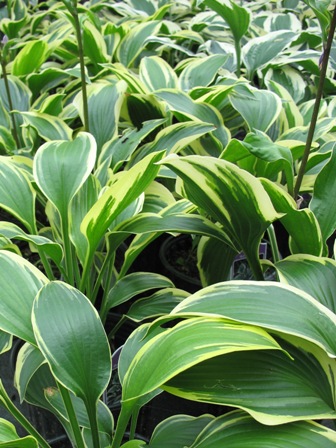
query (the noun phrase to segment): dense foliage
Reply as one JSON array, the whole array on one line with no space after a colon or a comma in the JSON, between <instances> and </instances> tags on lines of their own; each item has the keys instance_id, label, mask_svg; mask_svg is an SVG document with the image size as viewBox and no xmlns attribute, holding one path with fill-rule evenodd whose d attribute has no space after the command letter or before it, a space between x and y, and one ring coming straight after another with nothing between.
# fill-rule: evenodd
<instances>
[{"instance_id":1,"label":"dense foliage","mask_svg":"<svg viewBox=\"0 0 336 448\"><path fill-rule=\"evenodd\" d=\"M131 448L308 447L335 447L336 387L336 294L335 230L336 108L335 94L336 48L333 39L336 18L331 0L236 1L232 0L157 0L91 1L77 4L75 0L47 1L10 0L0 6L1 61L0 98L0 352L10 351L13 338L23 341L16 363L15 384L22 400L51 411L64 427L71 444L78 448ZM134 269L135 261L160 235L185 233L197 238L197 258L202 288L192 296L163 275ZM139 409L164 390L185 399L224 406L220 417L176 415L160 423L147 443L134 436ZM30 434L22 439L10 423L0 419L0 446L30 447L51 446L13 405L2 386L0 402ZM116 368L111 356L111 339L127 319L140 324L124 344ZM121 411L116 422L104 399L114 367L122 388ZM246 259L254 280L231 280L232 264L239 253ZM107 328L108 314L122 305L123 314L113 330ZM272 250L271 260L260 260L259 249L262 239L267 238ZM273 270L275 281L267 281L265 271ZM123 440L131 420L130 442ZM286 246L286 254L282 259L279 244ZM238 409L226 413L227 406ZM286 235L276 233L280 226Z\"/></svg>"}]
</instances>

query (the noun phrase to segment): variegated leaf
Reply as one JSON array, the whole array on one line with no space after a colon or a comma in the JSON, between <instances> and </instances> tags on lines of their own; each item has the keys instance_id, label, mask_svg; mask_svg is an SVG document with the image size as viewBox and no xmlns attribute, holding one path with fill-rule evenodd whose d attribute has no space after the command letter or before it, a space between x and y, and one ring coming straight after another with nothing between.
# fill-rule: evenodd
<instances>
[{"instance_id":1,"label":"variegated leaf","mask_svg":"<svg viewBox=\"0 0 336 448\"><path fill-rule=\"evenodd\" d=\"M3 330L35 345L36 344L31 321L31 315L33 302L37 293L44 285L48 283L48 279L33 265L18 255L5 251L0 251L0 328Z\"/></svg>"},{"instance_id":2,"label":"variegated leaf","mask_svg":"<svg viewBox=\"0 0 336 448\"><path fill-rule=\"evenodd\" d=\"M237 252L244 251L253 272L258 278L262 278L259 259L259 246L263 235L269 224L280 216L275 210L267 194L259 180L247 172L228 162L209 157L193 156L179 157L171 155L161 162L173 170L183 181L183 188L182 193L202 211L208 213L214 220L219 222L233 243L233 247Z\"/></svg>"},{"instance_id":3,"label":"variegated leaf","mask_svg":"<svg viewBox=\"0 0 336 448\"><path fill-rule=\"evenodd\" d=\"M16 217L28 230L32 234L36 233L35 204L36 193L26 172L21 168L7 156L0 156L0 206Z\"/></svg>"},{"instance_id":4,"label":"variegated leaf","mask_svg":"<svg viewBox=\"0 0 336 448\"><path fill-rule=\"evenodd\" d=\"M295 287L272 282L240 281L236 280L212 285L197 292L177 306L171 314L176 315L184 315L215 316L230 319L239 322L265 328L278 334L293 335L312 342L319 346L332 358L336 358L336 343L331 336L336 328L336 315L310 295ZM316 327L316 322L320 323Z\"/></svg>"},{"instance_id":5,"label":"variegated leaf","mask_svg":"<svg viewBox=\"0 0 336 448\"><path fill-rule=\"evenodd\" d=\"M32 112L19 112L23 119L24 126L30 126L34 128L40 137L46 141L63 140L71 140L72 135L73 131L61 118L51 115L43 113L31 111Z\"/></svg>"},{"instance_id":6,"label":"variegated leaf","mask_svg":"<svg viewBox=\"0 0 336 448\"><path fill-rule=\"evenodd\" d=\"M279 261L275 265L280 277L280 281L299 288L312 296L317 300L336 314L336 263L333 259L305 254L296 254Z\"/></svg>"}]
</instances>

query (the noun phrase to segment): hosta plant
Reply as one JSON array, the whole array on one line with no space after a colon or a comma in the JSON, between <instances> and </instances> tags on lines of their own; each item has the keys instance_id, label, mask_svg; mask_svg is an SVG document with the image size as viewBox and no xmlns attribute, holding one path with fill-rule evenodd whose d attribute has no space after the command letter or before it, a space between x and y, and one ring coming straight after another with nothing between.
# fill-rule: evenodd
<instances>
[{"instance_id":1,"label":"hosta plant","mask_svg":"<svg viewBox=\"0 0 336 448\"><path fill-rule=\"evenodd\" d=\"M25 341L18 357L15 379L21 398L48 409L56 415L65 428L73 446L114 447L141 447L223 446L229 441L243 447L253 443L263 446L333 446L336 440L334 431L311 420L335 419L335 349L332 335L336 331L335 298L329 282L335 282L335 262L312 256L292 258L277 264L280 276L287 285L274 282L224 282L210 286L187 298L168 314L149 324L144 324L131 335L123 349L117 365L122 386L122 408L116 425L101 397L111 376L111 354L105 331L96 311L88 299L77 289L61 281L49 281L39 270L19 256L8 251L1 251L1 329ZM148 401L163 389L187 399L232 406L240 409L215 418L209 415L194 417L176 415L160 423L148 443L136 439L122 444L129 419ZM1 402L31 434L21 440L7 422L1 421L2 429L7 428L4 440L14 446L49 446L14 406L2 386ZM7 279L15 274L16 281L11 285Z\"/></svg>"},{"instance_id":2,"label":"hosta plant","mask_svg":"<svg viewBox=\"0 0 336 448\"><path fill-rule=\"evenodd\" d=\"M82 5L69 1L32 4L19 0L1 10L1 32L6 36L1 42L0 123L0 207L7 213L0 223L0 350L9 350L13 336L21 341L14 379L21 399L51 411L64 427L71 446L100 448L139 447L164 448L237 446L334 447L336 432L319 421L335 419L335 264L330 239L336 227L333 204L335 152L335 103L332 96L334 59L325 73L327 56L318 61L323 50L328 51L327 35L332 36L330 2L234 2L229 0L165 1L88 2ZM201 235L198 251L199 268L204 288L192 296L176 289L170 280L156 273L131 272L134 261L153 240L165 232ZM186 399L237 408L219 417L176 415L159 424L148 442L135 438L138 411L163 390ZM15 407L1 385L0 402L29 433L21 439L9 423L0 419L1 446L49 448L49 444ZM135 299L125 314L141 324L129 337L119 356L112 357L106 326L108 311ZM104 399L114 368L122 388L121 410L116 422ZM227 281L233 260L242 251L256 280L250 281ZM278 220L287 231L290 256L280 260L273 226ZM272 244L273 260L259 261L259 244L266 234ZM297 194L309 195L307 208L298 209ZM275 271L278 282L263 281L268 266ZM325 95L320 107L314 107L316 92ZM315 132L309 124L316 121Z\"/></svg>"}]
</instances>

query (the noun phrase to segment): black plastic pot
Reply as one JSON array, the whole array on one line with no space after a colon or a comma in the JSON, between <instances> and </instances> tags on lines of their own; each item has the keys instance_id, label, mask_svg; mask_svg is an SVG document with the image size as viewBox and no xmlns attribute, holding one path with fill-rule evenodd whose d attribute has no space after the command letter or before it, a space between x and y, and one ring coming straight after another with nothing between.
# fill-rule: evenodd
<instances>
[{"instance_id":1,"label":"black plastic pot","mask_svg":"<svg viewBox=\"0 0 336 448\"><path fill-rule=\"evenodd\" d=\"M187 291L191 293L198 291L202 287L196 263L196 254L193 245L192 237L189 235L181 235L177 237L168 237L162 244L160 248L159 255L163 270L163 274L170 278L172 280L176 287Z\"/></svg>"},{"instance_id":2,"label":"black plastic pot","mask_svg":"<svg viewBox=\"0 0 336 448\"><path fill-rule=\"evenodd\" d=\"M163 269L163 273L173 281L176 287L183 289L191 293L198 291L202 286L197 267L196 248L193 247L193 241L191 235L180 235L176 237L171 236L166 239L161 246L159 254ZM240 253L235 258L232 264L230 275L230 279L249 280L254 278L244 254ZM271 259L271 251L269 243L263 239L259 249L259 255L261 259ZM265 280L271 281L276 279L276 275L274 269L269 268L265 273Z\"/></svg>"}]
</instances>

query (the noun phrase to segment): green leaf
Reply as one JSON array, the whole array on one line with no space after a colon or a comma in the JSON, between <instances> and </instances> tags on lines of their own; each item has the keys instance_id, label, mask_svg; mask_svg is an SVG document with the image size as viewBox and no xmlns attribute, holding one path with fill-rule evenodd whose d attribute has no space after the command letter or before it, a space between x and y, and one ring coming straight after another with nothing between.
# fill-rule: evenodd
<instances>
[{"instance_id":1,"label":"green leaf","mask_svg":"<svg viewBox=\"0 0 336 448\"><path fill-rule=\"evenodd\" d=\"M247 124L250 131L258 130L261 131L266 132L277 118L281 112L282 104L280 98L272 92L265 90L260 90L251 86L239 84L233 89L229 95L229 98L232 105L242 116Z\"/></svg>"},{"instance_id":2,"label":"green leaf","mask_svg":"<svg viewBox=\"0 0 336 448\"><path fill-rule=\"evenodd\" d=\"M250 12L248 9L238 5L235 1L225 0L222 3L217 0L204 0L205 4L220 15L225 21L229 26L235 40L239 42L243 36L244 36L248 29L250 21Z\"/></svg>"},{"instance_id":3,"label":"green leaf","mask_svg":"<svg viewBox=\"0 0 336 448\"><path fill-rule=\"evenodd\" d=\"M323 37L324 42L328 41L327 40L327 35L331 20L331 15L327 8L331 5L331 0L303 0L313 11L319 21Z\"/></svg>"},{"instance_id":4,"label":"green leaf","mask_svg":"<svg viewBox=\"0 0 336 448\"><path fill-rule=\"evenodd\" d=\"M260 181L249 173L226 161L204 156L193 156L179 157L171 155L161 162L173 170L183 181L183 194L202 211L210 215L214 220L219 222L233 243L233 247L237 252L244 251L253 271L259 278L261 274L259 264L259 248L262 237L269 224L279 217Z\"/></svg>"},{"instance_id":5,"label":"green leaf","mask_svg":"<svg viewBox=\"0 0 336 448\"><path fill-rule=\"evenodd\" d=\"M313 195L312 199L309 205L309 207L316 217L319 223L323 237L324 242L332 235L336 228L336 213L333 204L333 199L336 193L336 182L335 178L336 160L336 143L333 143L330 159L324 166L318 175L315 181Z\"/></svg>"},{"instance_id":6,"label":"green leaf","mask_svg":"<svg viewBox=\"0 0 336 448\"><path fill-rule=\"evenodd\" d=\"M197 249L197 264L201 280L203 286L211 285L220 281L225 281L229 279L231 274L232 266L234 259L237 254L235 250L226 243L213 238L204 238L206 237L200 239Z\"/></svg>"},{"instance_id":7,"label":"green leaf","mask_svg":"<svg viewBox=\"0 0 336 448\"><path fill-rule=\"evenodd\" d=\"M151 22L146 22L135 25L134 27L130 29L122 40L118 48L117 53L119 61L125 66L128 67L132 65L135 59L139 54L145 46L146 40L148 38L152 35L156 34L160 27L160 23L156 21L149 21Z\"/></svg>"},{"instance_id":8,"label":"green leaf","mask_svg":"<svg viewBox=\"0 0 336 448\"><path fill-rule=\"evenodd\" d=\"M166 114L165 108L163 106L156 97L150 94L132 94L127 96L127 112L132 124L139 129L143 126L143 122L152 120L157 119L164 119Z\"/></svg>"},{"instance_id":9,"label":"green leaf","mask_svg":"<svg viewBox=\"0 0 336 448\"><path fill-rule=\"evenodd\" d=\"M323 245L321 231L317 220L313 212L308 208L298 210L295 202L292 197L281 188L281 187L267 179L262 179L261 181L271 200L276 211L281 214L280 221L283 224L290 236L290 249L292 253L305 253L318 256L322 255L323 249Z\"/></svg>"},{"instance_id":10,"label":"green leaf","mask_svg":"<svg viewBox=\"0 0 336 448\"><path fill-rule=\"evenodd\" d=\"M23 120L24 126L30 126L34 128L37 132L40 137L47 141L60 140L71 140L72 135L73 131L63 120L58 117L44 113L36 112L33 111L29 112L17 112L22 116Z\"/></svg>"},{"instance_id":11,"label":"green leaf","mask_svg":"<svg viewBox=\"0 0 336 448\"><path fill-rule=\"evenodd\" d=\"M11 113L12 109L18 111L28 111L30 106L31 93L29 89L26 84L22 82L19 78L10 75L6 78L8 78L9 89L11 97L12 107L10 107L4 79L0 79L0 96L6 111ZM21 124L22 120L20 116L17 124Z\"/></svg>"},{"instance_id":12,"label":"green leaf","mask_svg":"<svg viewBox=\"0 0 336 448\"><path fill-rule=\"evenodd\" d=\"M70 203L76 193L83 184L93 169L96 157L96 144L92 135L83 132L78 134L75 140L71 141L57 141L45 143L37 152L34 159L34 176L39 187L47 198L53 203L60 213L62 219L66 219L68 213L70 208Z\"/></svg>"},{"instance_id":13,"label":"green leaf","mask_svg":"<svg viewBox=\"0 0 336 448\"><path fill-rule=\"evenodd\" d=\"M34 303L32 318L34 333L39 347L47 361L55 378L78 397L82 398L87 407L95 407L98 400L108 384L111 373L111 356L108 341L103 326L95 309L89 300L77 290L62 282L57 281L50 283L41 289ZM47 316L53 316L52 320Z\"/></svg>"},{"instance_id":14,"label":"green leaf","mask_svg":"<svg viewBox=\"0 0 336 448\"><path fill-rule=\"evenodd\" d=\"M85 20L82 26L83 40L84 52L85 56L88 56L93 63L97 64L101 63L105 63L109 61L109 57L107 51L106 44L102 35L93 24L90 20Z\"/></svg>"},{"instance_id":15,"label":"green leaf","mask_svg":"<svg viewBox=\"0 0 336 448\"><path fill-rule=\"evenodd\" d=\"M247 70L248 78L252 79L253 75L256 70L262 69L285 49L297 36L295 32L280 30L268 33L262 36L256 37L249 40L242 49L242 53L243 61Z\"/></svg>"},{"instance_id":16,"label":"green leaf","mask_svg":"<svg viewBox=\"0 0 336 448\"><path fill-rule=\"evenodd\" d=\"M164 124L166 120L164 119L154 119L143 123L140 129L127 128L122 135L111 140L104 145L98 161L98 165L102 164L105 159L111 159L110 166L115 173L117 171L122 167L124 162L129 160L134 152L145 137L146 137L153 131ZM144 147L142 147L139 156L139 160L149 153L144 151Z\"/></svg>"},{"instance_id":17,"label":"green leaf","mask_svg":"<svg viewBox=\"0 0 336 448\"><path fill-rule=\"evenodd\" d=\"M291 334L312 342L319 346L331 357L336 357L336 343L332 336L336 327L336 315L307 293L294 287L273 282L237 281L239 280L220 283L207 287L191 296L176 307L171 314L176 316L190 314L202 316L208 315L231 319L245 324L256 325L281 334Z\"/></svg>"},{"instance_id":18,"label":"green leaf","mask_svg":"<svg viewBox=\"0 0 336 448\"><path fill-rule=\"evenodd\" d=\"M336 313L336 261L328 258L302 254L297 255L289 256L275 264L279 274L280 281L296 287L306 292L332 311Z\"/></svg>"},{"instance_id":19,"label":"green leaf","mask_svg":"<svg viewBox=\"0 0 336 448\"><path fill-rule=\"evenodd\" d=\"M273 426L263 425L257 422L251 417L241 411L234 411L219 417L208 425L195 441L189 448L215 448L227 446L231 448L268 448L272 447L283 448L319 448L333 448L336 439L335 432L325 427L314 422L307 421L290 423L285 425Z\"/></svg>"},{"instance_id":20,"label":"green leaf","mask_svg":"<svg viewBox=\"0 0 336 448\"><path fill-rule=\"evenodd\" d=\"M98 154L100 153L102 146L116 136L118 131L117 125L119 120L120 110L123 102L127 84L123 81L119 81L114 84L105 81L101 81L89 85L87 90L90 130L96 141ZM82 93L79 93L74 100L74 104L78 111L83 122L84 122L83 111L83 104Z\"/></svg>"},{"instance_id":21,"label":"green leaf","mask_svg":"<svg viewBox=\"0 0 336 448\"><path fill-rule=\"evenodd\" d=\"M209 104L192 100L187 94L182 92L182 91L170 89L164 89L155 93L162 100L166 102L171 110L185 116L194 121L211 124L216 128L213 134L219 141L222 146L225 147L229 140L230 135L229 130L225 127L222 116L217 109Z\"/></svg>"},{"instance_id":22,"label":"green leaf","mask_svg":"<svg viewBox=\"0 0 336 448\"><path fill-rule=\"evenodd\" d=\"M180 88L184 91L188 91L196 87L208 86L214 79L219 70L226 61L226 56L220 55L212 55L202 58L196 58L191 60L184 68L181 73L179 77L179 82Z\"/></svg>"},{"instance_id":23,"label":"green leaf","mask_svg":"<svg viewBox=\"0 0 336 448\"><path fill-rule=\"evenodd\" d=\"M268 425L277 425L298 420L324 418L335 418L336 414L333 403L331 386L324 371L315 358L304 352L280 341L283 348L287 349L292 358L279 351L274 350L270 351L261 350L255 351L248 351L244 354L237 352L209 359L194 366L171 379L162 388L174 394L189 399L195 397L199 400L223 405L236 406L248 412L259 422Z\"/></svg>"},{"instance_id":24,"label":"green leaf","mask_svg":"<svg viewBox=\"0 0 336 448\"><path fill-rule=\"evenodd\" d=\"M290 149L274 142L263 132L256 130L248 134L243 141L234 142L234 147L230 148L231 141L220 157L226 160L233 161L231 157L237 157L237 143L243 146L248 151L247 154L252 154L259 159L259 164L256 160L255 173L257 177L267 177L273 180L279 172L283 170L287 182L287 186L289 193L293 193L294 179L293 158ZM227 158L227 154L230 154L230 158Z\"/></svg>"},{"instance_id":25,"label":"green leaf","mask_svg":"<svg viewBox=\"0 0 336 448\"><path fill-rule=\"evenodd\" d=\"M7 332L1 331L0 332L0 354L2 354L8 351L12 348L12 344L13 340L12 335L8 334Z\"/></svg>"},{"instance_id":26,"label":"green leaf","mask_svg":"<svg viewBox=\"0 0 336 448\"><path fill-rule=\"evenodd\" d=\"M59 266L63 255L61 246L57 243L45 237L38 235L32 235L28 234L15 224L11 222L0 221L0 235L4 236L10 239L17 239L29 242L38 249L39 249L49 257Z\"/></svg>"},{"instance_id":27,"label":"green leaf","mask_svg":"<svg viewBox=\"0 0 336 448\"><path fill-rule=\"evenodd\" d=\"M26 172L22 169L7 156L0 156L0 206L14 216L21 222L22 222L29 232L34 234L36 232L35 209L35 203L36 193L33 188L30 180Z\"/></svg>"},{"instance_id":28,"label":"green leaf","mask_svg":"<svg viewBox=\"0 0 336 448\"><path fill-rule=\"evenodd\" d=\"M176 74L169 64L163 59L158 56L142 57L139 68L139 73L140 79L147 88L149 92L152 92L164 88L176 88L178 85L178 78Z\"/></svg>"},{"instance_id":29,"label":"green leaf","mask_svg":"<svg viewBox=\"0 0 336 448\"><path fill-rule=\"evenodd\" d=\"M187 446L191 445L198 435L198 434L215 418L209 415L203 415L198 417L194 417L187 415L175 415L160 423L155 429L149 443L149 448L179 448L182 446Z\"/></svg>"},{"instance_id":30,"label":"green leaf","mask_svg":"<svg viewBox=\"0 0 336 448\"><path fill-rule=\"evenodd\" d=\"M279 115L280 127L279 133L281 134L288 129L303 125L303 118L297 105L293 98L287 90L280 84L272 80L268 80L266 81L268 89L277 94L282 100L282 109Z\"/></svg>"},{"instance_id":31,"label":"green leaf","mask_svg":"<svg viewBox=\"0 0 336 448\"><path fill-rule=\"evenodd\" d=\"M228 323L221 319L211 318L196 318L183 321L152 338L141 347L128 368L123 383L123 406L132 406L136 400L156 389L178 374L191 367L208 359L233 352L256 350L276 350L280 349L277 343L263 330L249 326L239 325ZM145 373L151 371L151 376Z\"/></svg>"},{"instance_id":32,"label":"green leaf","mask_svg":"<svg viewBox=\"0 0 336 448\"><path fill-rule=\"evenodd\" d=\"M114 307L131 299L141 293L143 293L153 289L165 288L174 286L170 280L162 275L149 272L134 272L118 280L108 293L107 300L107 304L108 308Z\"/></svg>"},{"instance_id":33,"label":"green leaf","mask_svg":"<svg viewBox=\"0 0 336 448\"><path fill-rule=\"evenodd\" d=\"M97 408L98 416L99 431L107 435L111 436L112 431L113 427L113 417L110 411L106 405L99 399ZM45 395L48 402L66 419L67 413L60 392L55 388L51 388L46 391ZM79 398L71 395L71 400L75 410L79 425L84 428L90 429L90 424L86 410L83 401Z\"/></svg>"},{"instance_id":34,"label":"green leaf","mask_svg":"<svg viewBox=\"0 0 336 448\"><path fill-rule=\"evenodd\" d=\"M155 213L142 213L135 217L121 224L114 232L109 235L110 244L116 244L116 248L129 234L145 234L136 236L125 254L125 259L121 270L118 276L123 276L128 270L135 259L150 242L157 236L157 232L161 232L190 233L211 236L232 245L232 243L226 233L212 222L202 216L185 213L183 213L184 209L179 211L165 214L165 211L162 211L162 215Z\"/></svg>"},{"instance_id":35,"label":"green leaf","mask_svg":"<svg viewBox=\"0 0 336 448\"><path fill-rule=\"evenodd\" d=\"M48 55L48 45L45 40L38 39L40 40L33 41L26 43L14 59L12 69L12 74L16 76L23 76L28 75L38 70L42 64L46 59Z\"/></svg>"},{"instance_id":36,"label":"green leaf","mask_svg":"<svg viewBox=\"0 0 336 448\"><path fill-rule=\"evenodd\" d=\"M34 299L40 288L46 284L48 280L37 268L26 260L19 256L10 252L4 251L0 251L0 328L5 331L33 344L36 345L31 322L31 312Z\"/></svg>"},{"instance_id":37,"label":"green leaf","mask_svg":"<svg viewBox=\"0 0 336 448\"><path fill-rule=\"evenodd\" d=\"M138 154L136 154L134 159L135 161L142 157L144 152L146 154L158 151L162 148L165 148L167 155L171 153L178 153L198 139L209 132L214 131L215 127L210 124L193 121L187 121L189 122L175 123L159 131L154 141L145 147L142 147Z\"/></svg>"},{"instance_id":38,"label":"green leaf","mask_svg":"<svg viewBox=\"0 0 336 448\"><path fill-rule=\"evenodd\" d=\"M29 383L31 379L34 374L42 364L46 362L44 357L37 347L25 342L18 352L15 365L15 369L14 384L18 391L21 401L25 400L26 393ZM50 385L50 386L54 385L54 380Z\"/></svg>"},{"instance_id":39,"label":"green leaf","mask_svg":"<svg viewBox=\"0 0 336 448\"><path fill-rule=\"evenodd\" d=\"M16 431L15 426L10 422L0 417L0 446L4 448L38 448L38 443L36 439L31 436L27 436L20 438Z\"/></svg>"},{"instance_id":40,"label":"green leaf","mask_svg":"<svg viewBox=\"0 0 336 448\"><path fill-rule=\"evenodd\" d=\"M133 303L127 313L127 317L137 322L147 319L153 319L161 315L167 314L184 299L189 296L189 292L175 288L166 288L152 294L151 296L140 299Z\"/></svg>"},{"instance_id":41,"label":"green leaf","mask_svg":"<svg viewBox=\"0 0 336 448\"><path fill-rule=\"evenodd\" d=\"M81 227L81 231L87 238L89 242L89 248L88 258L92 255L101 239L114 219L128 206L136 199L140 196L142 192L146 189L158 173L159 167L154 164L164 156L162 152L146 157L132 168L128 171L124 171L115 183L105 191L96 203L90 210L84 218Z\"/></svg>"},{"instance_id":42,"label":"green leaf","mask_svg":"<svg viewBox=\"0 0 336 448\"><path fill-rule=\"evenodd\" d=\"M96 177L92 175L90 175L73 198L70 207L70 238L76 249L77 256L82 264L84 264L86 255L88 248L88 243L87 239L80 230L80 227L84 217L97 201L101 187Z\"/></svg>"}]
</instances>

